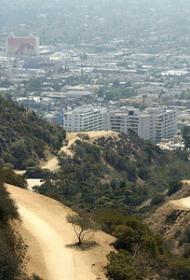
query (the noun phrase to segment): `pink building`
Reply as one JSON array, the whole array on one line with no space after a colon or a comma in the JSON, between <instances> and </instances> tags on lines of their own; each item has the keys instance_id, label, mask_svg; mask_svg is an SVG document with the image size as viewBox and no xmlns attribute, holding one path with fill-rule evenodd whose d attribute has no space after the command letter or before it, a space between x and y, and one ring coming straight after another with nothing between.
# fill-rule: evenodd
<instances>
[{"instance_id":1,"label":"pink building","mask_svg":"<svg viewBox=\"0 0 190 280\"><path fill-rule=\"evenodd\" d=\"M7 39L7 49L8 55L12 55L14 56L19 55L30 56L34 56L38 54L39 48L39 38L36 36L31 35L27 37L17 37L13 35Z\"/></svg>"}]
</instances>

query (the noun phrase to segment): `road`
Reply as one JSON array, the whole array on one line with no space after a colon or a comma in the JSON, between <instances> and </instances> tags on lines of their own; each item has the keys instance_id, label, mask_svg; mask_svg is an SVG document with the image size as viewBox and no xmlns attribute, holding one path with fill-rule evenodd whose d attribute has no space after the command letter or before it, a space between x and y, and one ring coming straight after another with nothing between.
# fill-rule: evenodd
<instances>
[{"instance_id":1,"label":"road","mask_svg":"<svg viewBox=\"0 0 190 280\"><path fill-rule=\"evenodd\" d=\"M22 223L18 228L28 248L28 258L27 273L30 274L35 273L42 277L45 280L85 280L106 279L104 268L107 264L106 255L110 252L111 248L109 244L113 241L113 237L99 231L96 235L94 240L98 243L98 245L86 251L82 251L70 245L76 242L76 238L71 225L66 221L66 216L72 212L70 209L65 207L61 204L49 198L10 185L6 185L7 188L12 197L15 201L18 208Z\"/></svg>"}]
</instances>

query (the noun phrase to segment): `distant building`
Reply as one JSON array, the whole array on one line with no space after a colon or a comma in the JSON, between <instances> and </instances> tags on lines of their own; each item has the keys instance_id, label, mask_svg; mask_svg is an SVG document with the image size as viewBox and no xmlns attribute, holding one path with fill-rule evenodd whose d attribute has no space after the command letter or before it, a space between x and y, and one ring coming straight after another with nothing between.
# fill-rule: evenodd
<instances>
[{"instance_id":1,"label":"distant building","mask_svg":"<svg viewBox=\"0 0 190 280\"><path fill-rule=\"evenodd\" d=\"M169 110L161 108L149 108L142 112L137 109L131 108L127 108L126 110L112 111L109 112L109 116L108 118L109 122L108 129L119 132L127 133L129 129L132 129L140 138L151 141L155 143L159 142L163 139L170 139L176 135L177 131L177 127L176 110Z\"/></svg>"},{"instance_id":2,"label":"distant building","mask_svg":"<svg viewBox=\"0 0 190 280\"><path fill-rule=\"evenodd\" d=\"M36 36L31 35L26 37L17 37L13 35L7 39L7 52L9 56L34 56L38 54L39 50L39 38Z\"/></svg>"},{"instance_id":3,"label":"distant building","mask_svg":"<svg viewBox=\"0 0 190 280\"><path fill-rule=\"evenodd\" d=\"M103 130L108 127L107 122L107 109L102 107L94 107L90 105L86 106L82 106L77 108L73 110L69 110L64 113L64 127L66 131L70 132L91 131L99 131Z\"/></svg>"},{"instance_id":4,"label":"distant building","mask_svg":"<svg viewBox=\"0 0 190 280\"><path fill-rule=\"evenodd\" d=\"M115 110L108 111L108 109L104 107L94 107L89 105L87 106L79 107L73 110L70 110L64 113L64 127L67 131L72 132L100 130L111 130L127 134L129 129L133 130L140 138L151 141L155 143L159 142L163 139L171 139L176 135L177 131L177 127L176 110L169 110L165 108L149 108L143 112L137 109L133 108L127 108Z\"/></svg>"},{"instance_id":5,"label":"distant building","mask_svg":"<svg viewBox=\"0 0 190 280\"><path fill-rule=\"evenodd\" d=\"M156 142L157 143L161 141L163 139L170 139L174 137L176 135L177 131L177 115L176 110L171 110L160 108L154 108L152 109L147 109L147 113L149 114L151 119L150 124L150 129L152 132L152 141Z\"/></svg>"},{"instance_id":6,"label":"distant building","mask_svg":"<svg viewBox=\"0 0 190 280\"><path fill-rule=\"evenodd\" d=\"M53 112L45 115L44 118L44 119L52 124L57 125L61 127L63 126L63 111L60 110L60 111Z\"/></svg>"}]
</instances>

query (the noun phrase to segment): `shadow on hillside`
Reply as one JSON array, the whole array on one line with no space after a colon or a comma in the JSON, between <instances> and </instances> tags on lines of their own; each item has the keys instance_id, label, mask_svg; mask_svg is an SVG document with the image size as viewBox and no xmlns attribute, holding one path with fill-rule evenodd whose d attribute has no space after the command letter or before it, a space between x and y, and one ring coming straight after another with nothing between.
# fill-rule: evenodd
<instances>
[{"instance_id":1,"label":"shadow on hillside","mask_svg":"<svg viewBox=\"0 0 190 280\"><path fill-rule=\"evenodd\" d=\"M95 247L99 246L97 242L93 241L87 241L89 242L85 242L80 245L78 243L74 243L66 245L67 248L75 249L81 251L89 250Z\"/></svg>"}]
</instances>

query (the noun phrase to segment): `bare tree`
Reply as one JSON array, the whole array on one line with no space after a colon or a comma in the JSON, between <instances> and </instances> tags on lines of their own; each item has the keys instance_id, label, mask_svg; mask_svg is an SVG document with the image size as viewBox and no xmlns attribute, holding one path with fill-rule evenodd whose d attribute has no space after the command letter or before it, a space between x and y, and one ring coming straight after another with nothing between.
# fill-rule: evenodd
<instances>
[{"instance_id":1,"label":"bare tree","mask_svg":"<svg viewBox=\"0 0 190 280\"><path fill-rule=\"evenodd\" d=\"M72 224L73 228L78 240L78 244L79 246L83 244L84 242L89 240L92 239L95 233L98 229L98 227L96 223L87 215L83 215L73 214L67 216L67 221Z\"/></svg>"}]
</instances>

